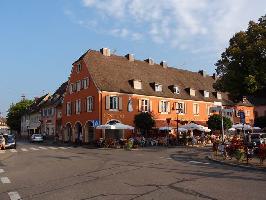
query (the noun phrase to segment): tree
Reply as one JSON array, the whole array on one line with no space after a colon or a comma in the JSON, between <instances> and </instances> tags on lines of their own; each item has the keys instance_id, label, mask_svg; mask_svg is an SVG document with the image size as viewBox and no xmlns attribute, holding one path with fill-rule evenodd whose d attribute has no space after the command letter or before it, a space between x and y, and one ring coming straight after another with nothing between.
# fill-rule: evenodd
<instances>
[{"instance_id":1,"label":"tree","mask_svg":"<svg viewBox=\"0 0 266 200\"><path fill-rule=\"evenodd\" d=\"M259 19L258 23L250 20L248 28L246 31L241 31L237 33L230 39L229 43L229 47L221 54L221 59L217 61L216 66L217 66L216 71L219 77L218 81L214 84L214 88L220 91L227 92L235 99L239 99L246 95L252 95L258 93L256 92L265 91L266 87L266 15Z\"/></svg>"},{"instance_id":2,"label":"tree","mask_svg":"<svg viewBox=\"0 0 266 200\"><path fill-rule=\"evenodd\" d=\"M254 125L258 127L262 128L266 127L266 116L262 116L262 117L255 118L255 120Z\"/></svg>"},{"instance_id":3,"label":"tree","mask_svg":"<svg viewBox=\"0 0 266 200\"><path fill-rule=\"evenodd\" d=\"M215 114L215 115L210 116L207 122L208 126L211 130L221 130L222 126L222 117L219 115ZM226 117L223 117L223 121L224 129L226 130L232 127L232 123L230 119Z\"/></svg>"},{"instance_id":4,"label":"tree","mask_svg":"<svg viewBox=\"0 0 266 200\"><path fill-rule=\"evenodd\" d=\"M15 104L11 104L11 105L8 111L7 118L7 124L10 128L10 129L18 132L19 134L21 130L21 118L23 114L25 114L27 108L32 104L32 100L23 100Z\"/></svg>"},{"instance_id":5,"label":"tree","mask_svg":"<svg viewBox=\"0 0 266 200\"><path fill-rule=\"evenodd\" d=\"M140 113L136 115L135 115L134 119L134 123L136 127L142 130L145 130L146 134L147 132L147 131L151 129L155 125L155 121L150 113L144 112L142 112Z\"/></svg>"}]
</instances>

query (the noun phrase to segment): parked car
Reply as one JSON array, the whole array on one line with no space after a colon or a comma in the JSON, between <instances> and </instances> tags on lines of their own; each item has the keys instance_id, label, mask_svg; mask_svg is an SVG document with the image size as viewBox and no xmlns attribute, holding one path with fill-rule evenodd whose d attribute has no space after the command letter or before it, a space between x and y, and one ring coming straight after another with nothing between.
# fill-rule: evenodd
<instances>
[{"instance_id":1,"label":"parked car","mask_svg":"<svg viewBox=\"0 0 266 200\"><path fill-rule=\"evenodd\" d=\"M16 146L16 140L14 135L7 135L7 137L3 136L5 137L6 145L5 143L5 148L14 148L15 150Z\"/></svg>"},{"instance_id":2,"label":"parked car","mask_svg":"<svg viewBox=\"0 0 266 200\"><path fill-rule=\"evenodd\" d=\"M44 140L43 135L41 134L33 134L30 139L31 142L43 142Z\"/></svg>"},{"instance_id":3,"label":"parked car","mask_svg":"<svg viewBox=\"0 0 266 200\"><path fill-rule=\"evenodd\" d=\"M253 146L257 146L257 148L260 144L265 143L266 143L266 133L254 133L252 134L251 135L251 142L255 145Z\"/></svg>"},{"instance_id":4,"label":"parked car","mask_svg":"<svg viewBox=\"0 0 266 200\"><path fill-rule=\"evenodd\" d=\"M0 149L3 150L5 149L5 139L3 135L0 135Z\"/></svg>"}]
</instances>

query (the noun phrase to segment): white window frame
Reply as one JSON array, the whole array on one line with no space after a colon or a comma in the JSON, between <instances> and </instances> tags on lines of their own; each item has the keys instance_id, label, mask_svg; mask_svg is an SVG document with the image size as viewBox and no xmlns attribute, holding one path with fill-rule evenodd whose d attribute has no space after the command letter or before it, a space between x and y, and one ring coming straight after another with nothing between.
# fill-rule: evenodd
<instances>
[{"instance_id":1,"label":"white window frame","mask_svg":"<svg viewBox=\"0 0 266 200\"><path fill-rule=\"evenodd\" d=\"M67 116L70 116L71 114L71 102L67 102L66 107L67 112Z\"/></svg>"},{"instance_id":2,"label":"white window frame","mask_svg":"<svg viewBox=\"0 0 266 200\"><path fill-rule=\"evenodd\" d=\"M81 71L82 67L83 66L79 63L77 66L77 73L79 73Z\"/></svg>"},{"instance_id":3,"label":"white window frame","mask_svg":"<svg viewBox=\"0 0 266 200\"><path fill-rule=\"evenodd\" d=\"M208 91L204 91L204 96L205 98L209 98L209 92Z\"/></svg>"},{"instance_id":4,"label":"white window frame","mask_svg":"<svg viewBox=\"0 0 266 200\"><path fill-rule=\"evenodd\" d=\"M207 116L210 116L211 112L210 111L211 105L208 105L207 103L206 108L206 112Z\"/></svg>"},{"instance_id":5,"label":"white window frame","mask_svg":"<svg viewBox=\"0 0 266 200\"><path fill-rule=\"evenodd\" d=\"M251 114L250 110L246 110L245 112L245 116L250 116L250 112Z\"/></svg>"},{"instance_id":6,"label":"white window frame","mask_svg":"<svg viewBox=\"0 0 266 200\"><path fill-rule=\"evenodd\" d=\"M82 80L83 82L83 88L86 89L88 88L89 84L89 78L86 78ZM86 84L85 85L85 83L86 83Z\"/></svg>"},{"instance_id":7,"label":"white window frame","mask_svg":"<svg viewBox=\"0 0 266 200\"><path fill-rule=\"evenodd\" d=\"M141 99L141 111L144 112L149 112L150 108L149 110L150 104L150 103L149 99Z\"/></svg>"},{"instance_id":8,"label":"white window frame","mask_svg":"<svg viewBox=\"0 0 266 200\"><path fill-rule=\"evenodd\" d=\"M193 103L193 115L199 115L200 108L199 107L199 103ZM195 106L196 106L197 107L195 107ZM196 108L196 111L195 109Z\"/></svg>"},{"instance_id":9,"label":"white window frame","mask_svg":"<svg viewBox=\"0 0 266 200\"><path fill-rule=\"evenodd\" d=\"M181 115L186 113L186 107L184 106L186 106L185 102L176 102L176 109L180 109L181 107L182 111L181 113L180 110L178 114L182 114ZM180 106L181 104L182 106L183 107Z\"/></svg>"},{"instance_id":10,"label":"white window frame","mask_svg":"<svg viewBox=\"0 0 266 200\"><path fill-rule=\"evenodd\" d=\"M133 80L133 88L139 90L143 89L142 88L142 82L138 80Z\"/></svg>"},{"instance_id":11,"label":"white window frame","mask_svg":"<svg viewBox=\"0 0 266 200\"><path fill-rule=\"evenodd\" d=\"M69 93L72 94L73 92L72 84L70 84L69 87Z\"/></svg>"},{"instance_id":12,"label":"white window frame","mask_svg":"<svg viewBox=\"0 0 266 200\"><path fill-rule=\"evenodd\" d=\"M87 112L92 112L93 110L93 97L92 96L88 96L87 99Z\"/></svg>"},{"instance_id":13,"label":"white window frame","mask_svg":"<svg viewBox=\"0 0 266 200\"><path fill-rule=\"evenodd\" d=\"M162 92L162 85L160 84L155 84L155 91L158 92Z\"/></svg>"},{"instance_id":14,"label":"white window frame","mask_svg":"<svg viewBox=\"0 0 266 200\"><path fill-rule=\"evenodd\" d=\"M222 97L221 93L217 92L217 99L221 100L222 98Z\"/></svg>"},{"instance_id":15,"label":"white window frame","mask_svg":"<svg viewBox=\"0 0 266 200\"><path fill-rule=\"evenodd\" d=\"M76 100L76 114L80 114L81 110L81 99L77 99L79 100Z\"/></svg>"},{"instance_id":16,"label":"white window frame","mask_svg":"<svg viewBox=\"0 0 266 200\"><path fill-rule=\"evenodd\" d=\"M77 87L76 89L76 83L72 83L71 85L72 89L72 93L76 91Z\"/></svg>"},{"instance_id":17,"label":"white window frame","mask_svg":"<svg viewBox=\"0 0 266 200\"><path fill-rule=\"evenodd\" d=\"M118 111L119 107L119 97L117 96L110 96L110 102L109 107L110 109L108 110L113 111ZM115 98L116 100L117 101L114 100Z\"/></svg>"},{"instance_id":18,"label":"white window frame","mask_svg":"<svg viewBox=\"0 0 266 200\"><path fill-rule=\"evenodd\" d=\"M161 105L161 114L168 114L168 109L169 111L168 104L169 106L169 101L165 100L162 100L160 101Z\"/></svg>"}]
</instances>

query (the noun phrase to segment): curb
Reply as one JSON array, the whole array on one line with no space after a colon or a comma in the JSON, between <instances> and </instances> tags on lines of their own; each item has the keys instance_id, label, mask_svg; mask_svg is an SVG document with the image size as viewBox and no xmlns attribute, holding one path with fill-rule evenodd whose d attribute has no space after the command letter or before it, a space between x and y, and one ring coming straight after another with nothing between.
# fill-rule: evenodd
<instances>
[{"instance_id":1,"label":"curb","mask_svg":"<svg viewBox=\"0 0 266 200\"><path fill-rule=\"evenodd\" d=\"M204 157L210 161L223 165L231 166L233 167L242 168L248 170L259 171L266 172L266 168L262 168L256 167L249 165L236 164L232 163L225 162L214 159L209 156Z\"/></svg>"}]
</instances>

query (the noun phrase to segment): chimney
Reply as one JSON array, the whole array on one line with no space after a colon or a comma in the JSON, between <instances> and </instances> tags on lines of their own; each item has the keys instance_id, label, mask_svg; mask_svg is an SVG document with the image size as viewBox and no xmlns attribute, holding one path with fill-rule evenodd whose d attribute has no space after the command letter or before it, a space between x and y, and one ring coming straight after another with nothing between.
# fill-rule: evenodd
<instances>
[{"instance_id":1,"label":"chimney","mask_svg":"<svg viewBox=\"0 0 266 200\"><path fill-rule=\"evenodd\" d=\"M105 56L110 56L110 49L108 48L103 48L99 50L101 51L100 52Z\"/></svg>"},{"instance_id":2,"label":"chimney","mask_svg":"<svg viewBox=\"0 0 266 200\"><path fill-rule=\"evenodd\" d=\"M206 71L202 70L201 69L198 73L202 75L204 77L208 76L207 75Z\"/></svg>"},{"instance_id":3,"label":"chimney","mask_svg":"<svg viewBox=\"0 0 266 200\"><path fill-rule=\"evenodd\" d=\"M169 67L167 66L167 62L165 61L161 61L160 65L164 68L165 68Z\"/></svg>"},{"instance_id":4,"label":"chimney","mask_svg":"<svg viewBox=\"0 0 266 200\"><path fill-rule=\"evenodd\" d=\"M149 65L154 65L154 63L153 59L149 58L145 60Z\"/></svg>"},{"instance_id":5,"label":"chimney","mask_svg":"<svg viewBox=\"0 0 266 200\"><path fill-rule=\"evenodd\" d=\"M217 80L217 76L218 77L216 73L213 73L212 78L215 80Z\"/></svg>"},{"instance_id":6,"label":"chimney","mask_svg":"<svg viewBox=\"0 0 266 200\"><path fill-rule=\"evenodd\" d=\"M130 62L134 61L134 55L132 54L128 54L125 56Z\"/></svg>"}]
</instances>

